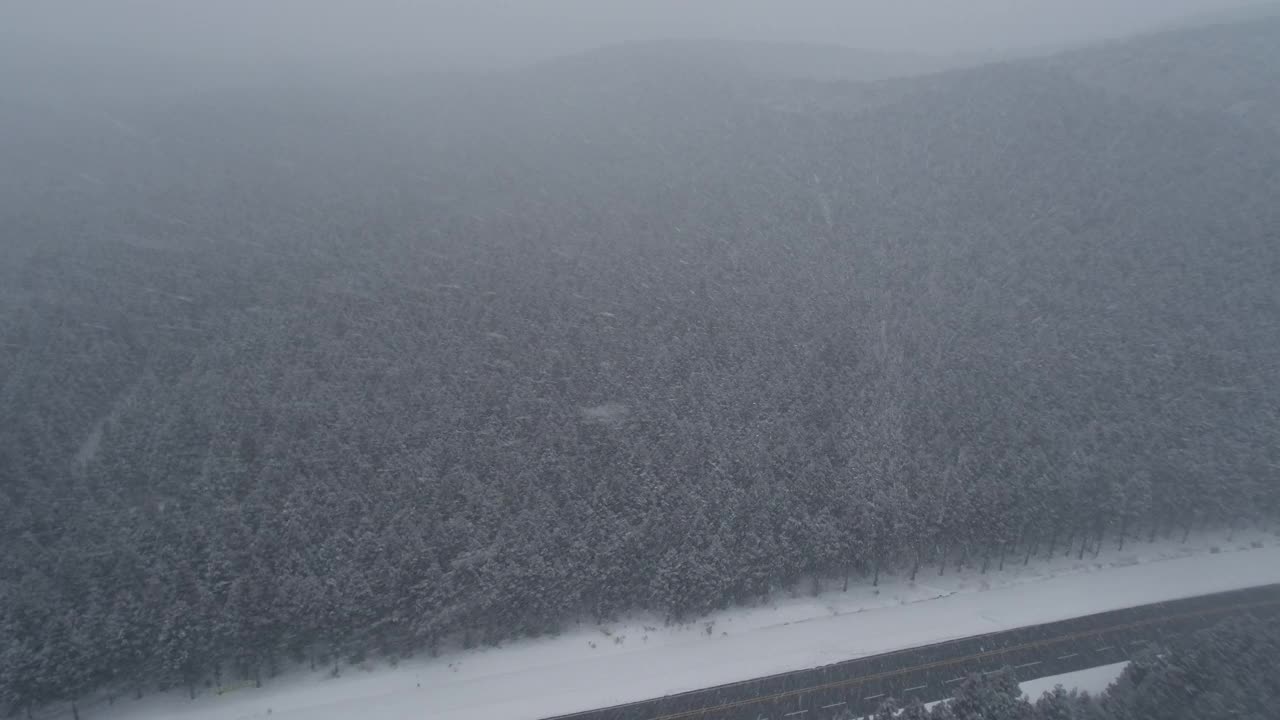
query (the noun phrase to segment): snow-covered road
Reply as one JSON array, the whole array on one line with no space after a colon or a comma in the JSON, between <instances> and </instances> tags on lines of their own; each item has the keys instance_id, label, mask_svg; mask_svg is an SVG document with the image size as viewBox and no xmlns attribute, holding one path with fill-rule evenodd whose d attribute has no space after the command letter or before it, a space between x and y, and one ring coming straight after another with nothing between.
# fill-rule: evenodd
<instances>
[{"instance_id":1,"label":"snow-covered road","mask_svg":"<svg viewBox=\"0 0 1280 720\"><path fill-rule=\"evenodd\" d=\"M867 586L813 597L784 598L763 607L727 611L694 625L668 629L644 618L603 628L585 626L561 636L402 662L398 667L349 668L341 679L317 673L279 679L262 689L203 696L191 702L176 693L96 707L82 714L86 720L244 720L269 717L273 720L400 720L412 718L439 720L529 720L808 667L945 640L1177 598L1280 582L1280 543L1273 534L1254 533L1225 544L1221 536L1196 538L1190 543L1141 544L1091 560L1060 559L981 576L971 572L942 577L922 572L918 584L896 579L875 591Z\"/></svg>"}]
</instances>

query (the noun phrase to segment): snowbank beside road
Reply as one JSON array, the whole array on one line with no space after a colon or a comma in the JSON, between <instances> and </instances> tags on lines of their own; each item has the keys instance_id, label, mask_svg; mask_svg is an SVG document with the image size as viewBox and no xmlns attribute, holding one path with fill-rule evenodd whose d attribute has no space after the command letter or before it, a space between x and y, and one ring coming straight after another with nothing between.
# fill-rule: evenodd
<instances>
[{"instance_id":1,"label":"snowbank beside road","mask_svg":"<svg viewBox=\"0 0 1280 720\"><path fill-rule=\"evenodd\" d=\"M1117 663L1063 674L1040 678L1018 684L1024 696L1033 703L1040 699L1043 695L1060 685L1068 691L1076 690L1096 696L1107 690L1121 675L1130 662ZM948 700L942 700L923 704L928 709ZM861 720L872 720L865 717Z\"/></svg>"},{"instance_id":2,"label":"snowbank beside road","mask_svg":"<svg viewBox=\"0 0 1280 720\"><path fill-rule=\"evenodd\" d=\"M1069 673L1041 678L1021 683L1020 687L1027 698L1033 702L1039 699L1044 693L1052 691L1059 684L1067 690L1079 690L1096 696L1107 690L1109 686L1119 678L1129 664L1127 661Z\"/></svg>"},{"instance_id":3,"label":"snowbank beside road","mask_svg":"<svg viewBox=\"0 0 1280 720\"><path fill-rule=\"evenodd\" d=\"M642 618L600 627L586 625L558 636L402 662L398 667L348 668L339 679L316 673L278 679L261 689L246 689L220 696L207 694L191 702L178 692L81 710L84 720L335 720L358 717L362 720L452 720L535 719L814 666L961 637L1178 598L1280 582L1280 544L1275 535L1238 533L1233 543L1221 535L1198 536L1189 543L1136 543L1122 552L1111 549L1097 558L1058 557L1021 566L1021 560L983 576L973 569L938 576L937 569L922 569L917 582L888 577L879 589L858 585L845 594L838 589L813 597L786 597L764 606L724 611L692 625L663 628L658 620Z\"/></svg>"}]
</instances>

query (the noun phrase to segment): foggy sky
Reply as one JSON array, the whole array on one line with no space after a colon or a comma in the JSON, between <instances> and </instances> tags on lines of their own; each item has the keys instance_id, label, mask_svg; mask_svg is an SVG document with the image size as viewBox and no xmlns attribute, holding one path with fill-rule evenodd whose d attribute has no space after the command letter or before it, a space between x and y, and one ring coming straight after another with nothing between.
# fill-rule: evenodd
<instances>
[{"instance_id":1,"label":"foggy sky","mask_svg":"<svg viewBox=\"0 0 1280 720\"><path fill-rule=\"evenodd\" d=\"M504 63L560 54L623 41L688 37L836 43L866 48L945 52L1060 46L1157 27L1180 17L1241 6L1240 0L416 0L6 0L0 4L0 38L52 52L111 53L255 62L333 60L417 63L438 58Z\"/></svg>"}]
</instances>

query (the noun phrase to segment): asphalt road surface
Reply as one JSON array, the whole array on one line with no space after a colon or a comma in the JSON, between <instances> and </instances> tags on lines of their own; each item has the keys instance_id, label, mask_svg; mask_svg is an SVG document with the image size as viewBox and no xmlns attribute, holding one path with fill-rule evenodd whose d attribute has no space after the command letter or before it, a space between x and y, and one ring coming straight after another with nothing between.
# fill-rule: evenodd
<instances>
[{"instance_id":1,"label":"asphalt road surface","mask_svg":"<svg viewBox=\"0 0 1280 720\"><path fill-rule=\"evenodd\" d=\"M612 707L559 716L550 720L818 720L871 714L887 696L905 703L917 699L927 702L949 698L953 687L970 674L992 672L1011 667L1021 682L1125 661L1150 645L1215 624L1226 617L1250 613L1261 616L1280 615L1280 584L1261 587L1160 603L956 640Z\"/></svg>"}]
</instances>

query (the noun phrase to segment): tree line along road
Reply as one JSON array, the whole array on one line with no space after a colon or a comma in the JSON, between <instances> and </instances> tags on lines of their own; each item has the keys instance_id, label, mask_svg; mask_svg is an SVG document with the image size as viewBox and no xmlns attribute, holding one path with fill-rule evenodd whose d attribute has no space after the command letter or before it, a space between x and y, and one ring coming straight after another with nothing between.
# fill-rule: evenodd
<instances>
[{"instance_id":1,"label":"tree line along road","mask_svg":"<svg viewBox=\"0 0 1280 720\"><path fill-rule=\"evenodd\" d=\"M936 701L950 696L952 687L970 675L1012 668L1020 682L1125 661L1148 646L1213 625L1224 618L1247 613L1262 616L1280 614L1280 584L1164 602L961 639L621 705L548 718L556 720L825 720L853 712L855 716L871 714L884 699Z\"/></svg>"}]
</instances>

